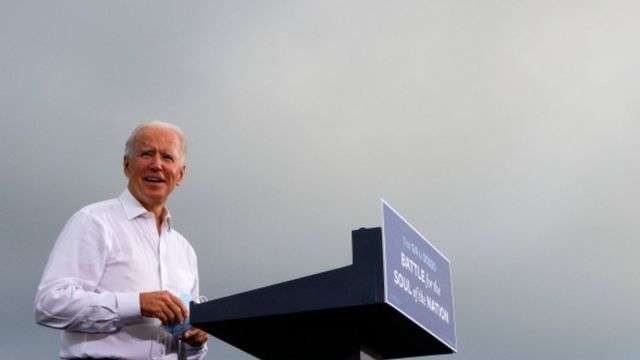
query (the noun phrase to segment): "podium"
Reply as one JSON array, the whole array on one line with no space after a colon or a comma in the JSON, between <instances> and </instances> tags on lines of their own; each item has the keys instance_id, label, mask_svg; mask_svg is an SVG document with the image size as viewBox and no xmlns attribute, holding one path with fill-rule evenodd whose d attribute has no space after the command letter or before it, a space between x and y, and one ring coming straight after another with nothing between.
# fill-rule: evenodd
<instances>
[{"instance_id":1,"label":"podium","mask_svg":"<svg viewBox=\"0 0 640 360\"><path fill-rule=\"evenodd\" d=\"M352 265L198 304L190 303L190 320L193 325L226 342L260 359L267 360L326 360L387 359L452 353L456 351L455 330L452 297L442 296L451 291L448 260L439 258L436 253L419 253L430 246L424 237L416 238L417 232L400 217L389 207L393 222L383 216L384 228L362 228L352 232Z\"/></svg>"}]
</instances>

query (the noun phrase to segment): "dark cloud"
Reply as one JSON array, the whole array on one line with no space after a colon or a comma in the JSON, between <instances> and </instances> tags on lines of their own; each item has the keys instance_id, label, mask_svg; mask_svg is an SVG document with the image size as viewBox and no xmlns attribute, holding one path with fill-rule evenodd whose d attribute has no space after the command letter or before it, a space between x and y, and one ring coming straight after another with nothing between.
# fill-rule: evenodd
<instances>
[{"instance_id":1,"label":"dark cloud","mask_svg":"<svg viewBox=\"0 0 640 360\"><path fill-rule=\"evenodd\" d=\"M0 5L2 143L1 202L3 311L10 330L0 331L0 351L9 358L51 358L57 353L59 333L33 324L32 299L50 249L66 218L86 203L117 196L126 184L120 165L124 142L136 123L160 118L182 125L190 142L186 180L170 203L178 226L199 252L203 291L210 299L345 265L350 261L350 230L380 224L378 199L385 198L447 255L453 265L460 359L636 359L639 290L633 287L640 275L635 259L640 252L636 214L638 169L638 90L640 50L634 44L640 29L635 2L544 2L494 3L374 2L358 5L330 1L302 4L296 2L160 3L154 1L6 2ZM250 359L231 347L213 340L209 358Z\"/></svg>"}]
</instances>

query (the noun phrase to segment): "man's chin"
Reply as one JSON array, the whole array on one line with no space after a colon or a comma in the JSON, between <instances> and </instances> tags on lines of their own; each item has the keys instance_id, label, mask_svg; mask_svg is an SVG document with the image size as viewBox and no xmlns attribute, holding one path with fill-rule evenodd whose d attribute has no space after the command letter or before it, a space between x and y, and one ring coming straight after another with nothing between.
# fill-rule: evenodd
<instances>
[{"instance_id":1,"label":"man's chin","mask_svg":"<svg viewBox=\"0 0 640 360\"><path fill-rule=\"evenodd\" d=\"M165 183L144 182L141 190L148 196L162 196L166 195L169 191L168 190L169 186Z\"/></svg>"}]
</instances>

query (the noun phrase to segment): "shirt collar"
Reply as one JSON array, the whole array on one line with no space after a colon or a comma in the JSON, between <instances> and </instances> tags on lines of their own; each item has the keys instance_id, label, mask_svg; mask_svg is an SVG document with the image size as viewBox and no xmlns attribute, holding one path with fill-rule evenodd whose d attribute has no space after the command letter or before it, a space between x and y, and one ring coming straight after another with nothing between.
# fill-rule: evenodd
<instances>
[{"instance_id":1,"label":"shirt collar","mask_svg":"<svg viewBox=\"0 0 640 360\"><path fill-rule=\"evenodd\" d=\"M128 220L131 220L144 214L148 214L153 215L153 214L143 207L141 203L131 194L128 188L125 188L122 194L118 198L121 203L123 207ZM172 230L172 221L171 216L169 211L165 206L165 217L163 223L167 225L168 232Z\"/></svg>"}]
</instances>

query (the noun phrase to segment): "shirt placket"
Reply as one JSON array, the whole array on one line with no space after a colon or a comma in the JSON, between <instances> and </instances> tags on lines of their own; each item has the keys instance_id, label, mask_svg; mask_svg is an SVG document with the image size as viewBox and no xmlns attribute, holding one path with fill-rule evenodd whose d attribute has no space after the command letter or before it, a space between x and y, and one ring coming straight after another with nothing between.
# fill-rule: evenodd
<instances>
[{"instance_id":1,"label":"shirt placket","mask_svg":"<svg viewBox=\"0 0 640 360\"><path fill-rule=\"evenodd\" d=\"M166 237L167 233L165 224L163 224L158 238L159 244L159 258L160 278L161 290L168 290L167 283L168 278L167 269L166 265L164 260L166 252Z\"/></svg>"}]
</instances>

